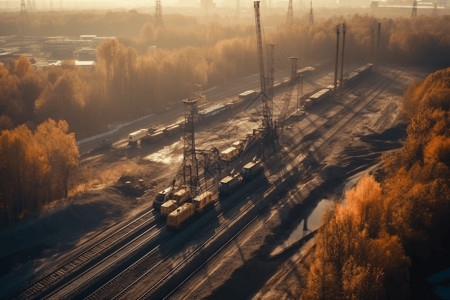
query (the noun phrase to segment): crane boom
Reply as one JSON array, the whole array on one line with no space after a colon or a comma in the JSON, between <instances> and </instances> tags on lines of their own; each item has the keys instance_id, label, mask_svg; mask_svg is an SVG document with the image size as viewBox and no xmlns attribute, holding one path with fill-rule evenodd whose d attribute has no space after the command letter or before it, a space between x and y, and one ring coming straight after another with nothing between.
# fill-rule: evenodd
<instances>
[{"instance_id":1,"label":"crane boom","mask_svg":"<svg viewBox=\"0 0 450 300\"><path fill-rule=\"evenodd\" d=\"M262 93L266 93L266 84L265 75L264 60L263 56L262 37L261 31L260 12L260 2L258 1L254 1L255 14L256 32L257 39L258 55L259 66L260 76L260 83L261 91Z\"/></svg>"},{"instance_id":2,"label":"crane boom","mask_svg":"<svg viewBox=\"0 0 450 300\"><path fill-rule=\"evenodd\" d=\"M261 91L259 95L259 100L260 98L262 103L263 109L263 118L262 123L264 145L265 144L273 143L276 140L277 136L272 120L272 100L267 89L267 85L264 66L264 60L262 42L261 24L260 17L260 1L254 1L255 16L256 30L257 39L258 55L258 59L260 71L260 79Z\"/></svg>"},{"instance_id":3,"label":"crane boom","mask_svg":"<svg viewBox=\"0 0 450 300\"><path fill-rule=\"evenodd\" d=\"M279 124L283 124L287 117L289 113L289 107L293 92L295 86L296 86L298 79L297 71L297 67L298 57L292 57L290 58L291 62L291 76L290 81L283 95L282 100L280 115L279 114L278 122Z\"/></svg>"},{"instance_id":4,"label":"crane boom","mask_svg":"<svg viewBox=\"0 0 450 300\"><path fill-rule=\"evenodd\" d=\"M296 85L296 80L291 80L285 91L282 98L281 111L278 120L280 124L284 123L289 113L289 107L293 92L294 88Z\"/></svg>"}]
</instances>

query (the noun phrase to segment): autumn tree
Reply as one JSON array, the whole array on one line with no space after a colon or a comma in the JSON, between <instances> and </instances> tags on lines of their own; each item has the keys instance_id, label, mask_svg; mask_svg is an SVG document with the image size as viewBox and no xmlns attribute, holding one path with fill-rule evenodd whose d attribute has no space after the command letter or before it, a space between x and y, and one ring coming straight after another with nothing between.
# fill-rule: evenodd
<instances>
[{"instance_id":1,"label":"autumn tree","mask_svg":"<svg viewBox=\"0 0 450 300\"><path fill-rule=\"evenodd\" d=\"M69 133L69 128L66 121L55 122L54 120L50 119L38 126L35 134L35 138L45 152L51 168L51 176L49 179L49 184L52 188L48 191L53 193L49 195L49 200L61 197L67 197L69 189L69 179L71 174L78 165L79 155L74 133Z\"/></svg>"},{"instance_id":2,"label":"autumn tree","mask_svg":"<svg viewBox=\"0 0 450 300\"><path fill-rule=\"evenodd\" d=\"M38 126L37 131L33 133L27 126L22 125L11 130L3 130L0 134L0 172L1 176L0 185L0 214L2 227L18 220L24 215L38 211L41 207L50 201L66 197L68 192L68 184L71 173L78 164L79 155L74 136L68 132L68 124L64 121L57 122L49 120Z\"/></svg>"},{"instance_id":3,"label":"autumn tree","mask_svg":"<svg viewBox=\"0 0 450 300\"><path fill-rule=\"evenodd\" d=\"M442 255L444 250L450 247L448 236L450 232L450 227L447 221L450 213L450 112L450 67L432 74L422 83L414 83L405 95L403 107L410 119L410 124L407 129L408 135L403 147L397 152L387 157L386 162L386 168L389 172L389 177L386 183L392 203L392 214L396 214L391 219L392 229L398 232L411 255L429 261L433 255Z\"/></svg>"},{"instance_id":4,"label":"autumn tree","mask_svg":"<svg viewBox=\"0 0 450 300\"><path fill-rule=\"evenodd\" d=\"M399 238L387 233L386 214L381 186L371 177L366 176L356 186L346 194L345 205L339 205L325 214L317 239L316 250L314 254L314 261L311 265L307 280L307 287L301 298L308 299L385 299L388 294L396 299L407 298L408 266L409 262Z\"/></svg>"},{"instance_id":5,"label":"autumn tree","mask_svg":"<svg viewBox=\"0 0 450 300\"><path fill-rule=\"evenodd\" d=\"M305 299L379 299L390 298L395 299L408 298L410 294L408 286L410 279L414 279L411 289L417 293L417 278L440 270L450 264L448 256L450 248L450 163L450 68L434 72L423 82L413 82L404 94L403 109L410 121L407 131L408 135L401 149L384 157L384 168L387 175L380 184L370 177L363 177L355 188L346 193L345 205L337 205L335 209L325 215L322 226L318 234L314 260L309 271L306 291L301 295Z\"/></svg>"},{"instance_id":6,"label":"autumn tree","mask_svg":"<svg viewBox=\"0 0 450 300\"><path fill-rule=\"evenodd\" d=\"M6 116L10 118L14 125L30 122L34 122L34 105L42 90L43 86L40 74L36 73L28 59L24 56L20 56L9 69L7 66L0 66L0 115Z\"/></svg>"}]
</instances>

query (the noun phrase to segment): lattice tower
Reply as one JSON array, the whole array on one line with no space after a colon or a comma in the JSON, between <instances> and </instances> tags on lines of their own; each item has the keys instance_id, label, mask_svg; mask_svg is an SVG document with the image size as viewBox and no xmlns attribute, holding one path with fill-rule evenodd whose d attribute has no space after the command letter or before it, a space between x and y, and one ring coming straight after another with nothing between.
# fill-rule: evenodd
<instances>
[{"instance_id":1,"label":"lattice tower","mask_svg":"<svg viewBox=\"0 0 450 300\"><path fill-rule=\"evenodd\" d=\"M314 22L313 10L312 5L312 1L310 1L310 11L309 20L310 24L313 24Z\"/></svg>"},{"instance_id":2,"label":"lattice tower","mask_svg":"<svg viewBox=\"0 0 450 300\"><path fill-rule=\"evenodd\" d=\"M195 117L197 114L197 100L186 99L188 100L183 100L185 107L184 141L183 162L183 184L190 186L193 193L197 190L199 177L198 174L198 164L196 156L195 145Z\"/></svg>"},{"instance_id":3,"label":"lattice tower","mask_svg":"<svg viewBox=\"0 0 450 300\"><path fill-rule=\"evenodd\" d=\"M155 7L155 20L156 26L160 26L162 27L164 26L163 22L162 9L161 0L156 0Z\"/></svg>"},{"instance_id":4,"label":"lattice tower","mask_svg":"<svg viewBox=\"0 0 450 300\"><path fill-rule=\"evenodd\" d=\"M293 18L294 20L293 13L293 5L292 0L289 0L288 6L287 17L286 21L289 25L293 24Z\"/></svg>"},{"instance_id":5,"label":"lattice tower","mask_svg":"<svg viewBox=\"0 0 450 300\"><path fill-rule=\"evenodd\" d=\"M413 3L413 9L412 7L411 17L416 17L417 15L417 0L414 0Z\"/></svg>"},{"instance_id":6,"label":"lattice tower","mask_svg":"<svg viewBox=\"0 0 450 300\"><path fill-rule=\"evenodd\" d=\"M25 0L21 0L20 9L20 14L21 16L25 16L27 15L27 11L26 7Z\"/></svg>"},{"instance_id":7,"label":"lattice tower","mask_svg":"<svg viewBox=\"0 0 450 300\"><path fill-rule=\"evenodd\" d=\"M255 14L256 32L257 37L258 57L260 73L260 81L261 93L260 97L262 101L263 107L263 128L269 130L273 129L272 120L272 113L270 107L270 99L268 96L268 92L266 83L264 63L262 41L262 35L260 17L260 1L254 1Z\"/></svg>"}]
</instances>

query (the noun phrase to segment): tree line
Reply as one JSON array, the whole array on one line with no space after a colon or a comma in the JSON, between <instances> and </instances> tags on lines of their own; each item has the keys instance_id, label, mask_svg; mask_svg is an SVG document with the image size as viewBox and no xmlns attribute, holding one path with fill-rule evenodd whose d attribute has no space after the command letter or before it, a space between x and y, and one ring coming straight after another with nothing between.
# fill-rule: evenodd
<instances>
[{"instance_id":1,"label":"tree line","mask_svg":"<svg viewBox=\"0 0 450 300\"><path fill-rule=\"evenodd\" d=\"M80 138L105 130L109 124L121 122L163 109L166 105L194 95L200 86L211 87L253 73L257 72L257 55L255 38L252 26L240 29L235 25L212 25L206 30L192 24L176 33L186 22L182 21L178 27L157 28L150 23L145 24L137 38L123 38L107 40L98 47L98 64L93 70L84 70L67 63L61 67L52 67L47 70L35 71L23 56L12 65L0 67L2 91L0 95L0 129L6 128L8 117L14 126L28 122L37 124L49 117L57 120L65 119ZM450 18L446 16L436 18L422 17L411 19L380 20L371 17L356 15L349 19L336 18L320 21L313 25L299 24L274 28L266 32L266 41L277 45L275 61L278 68L288 68L290 56L299 56L301 65L313 65L318 62L331 61L334 56L336 23L347 22L347 61L367 61L373 53L371 32L381 21L382 27L380 60L387 63L397 62L440 67L450 65L450 58L446 53L450 52ZM178 44L176 40L191 34L201 36L202 43L194 38ZM175 48L171 48L170 40L174 41ZM159 43L166 46L149 47Z\"/></svg>"},{"instance_id":2,"label":"tree line","mask_svg":"<svg viewBox=\"0 0 450 300\"><path fill-rule=\"evenodd\" d=\"M378 183L372 176L364 176L354 188L346 193L345 204L338 204L323 217L322 226L318 233L316 246L307 278L307 285L302 295L302 299L408 299L412 297L421 298L428 294L424 285L425 277L448 267L450 263L448 255L450 246L450 146L450 67L433 73L423 82L414 82L404 94L403 109L409 119L408 134L403 146L397 151L384 157L383 169L386 177Z\"/></svg>"}]
</instances>

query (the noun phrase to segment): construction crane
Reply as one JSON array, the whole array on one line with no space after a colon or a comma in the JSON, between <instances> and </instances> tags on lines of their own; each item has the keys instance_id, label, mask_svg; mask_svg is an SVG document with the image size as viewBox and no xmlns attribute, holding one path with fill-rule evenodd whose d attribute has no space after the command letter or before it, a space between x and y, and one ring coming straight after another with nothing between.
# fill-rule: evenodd
<instances>
[{"instance_id":1,"label":"construction crane","mask_svg":"<svg viewBox=\"0 0 450 300\"><path fill-rule=\"evenodd\" d=\"M260 85L261 89L260 93L257 97L261 100L263 107L263 118L262 123L263 139L265 144L273 142L276 138L276 132L273 125L272 118L272 99L269 97L267 87L264 64L263 48L262 43L262 36L260 16L260 1L254 1L255 16L256 30L257 41L258 55L259 68L260 72Z\"/></svg>"}]
</instances>

